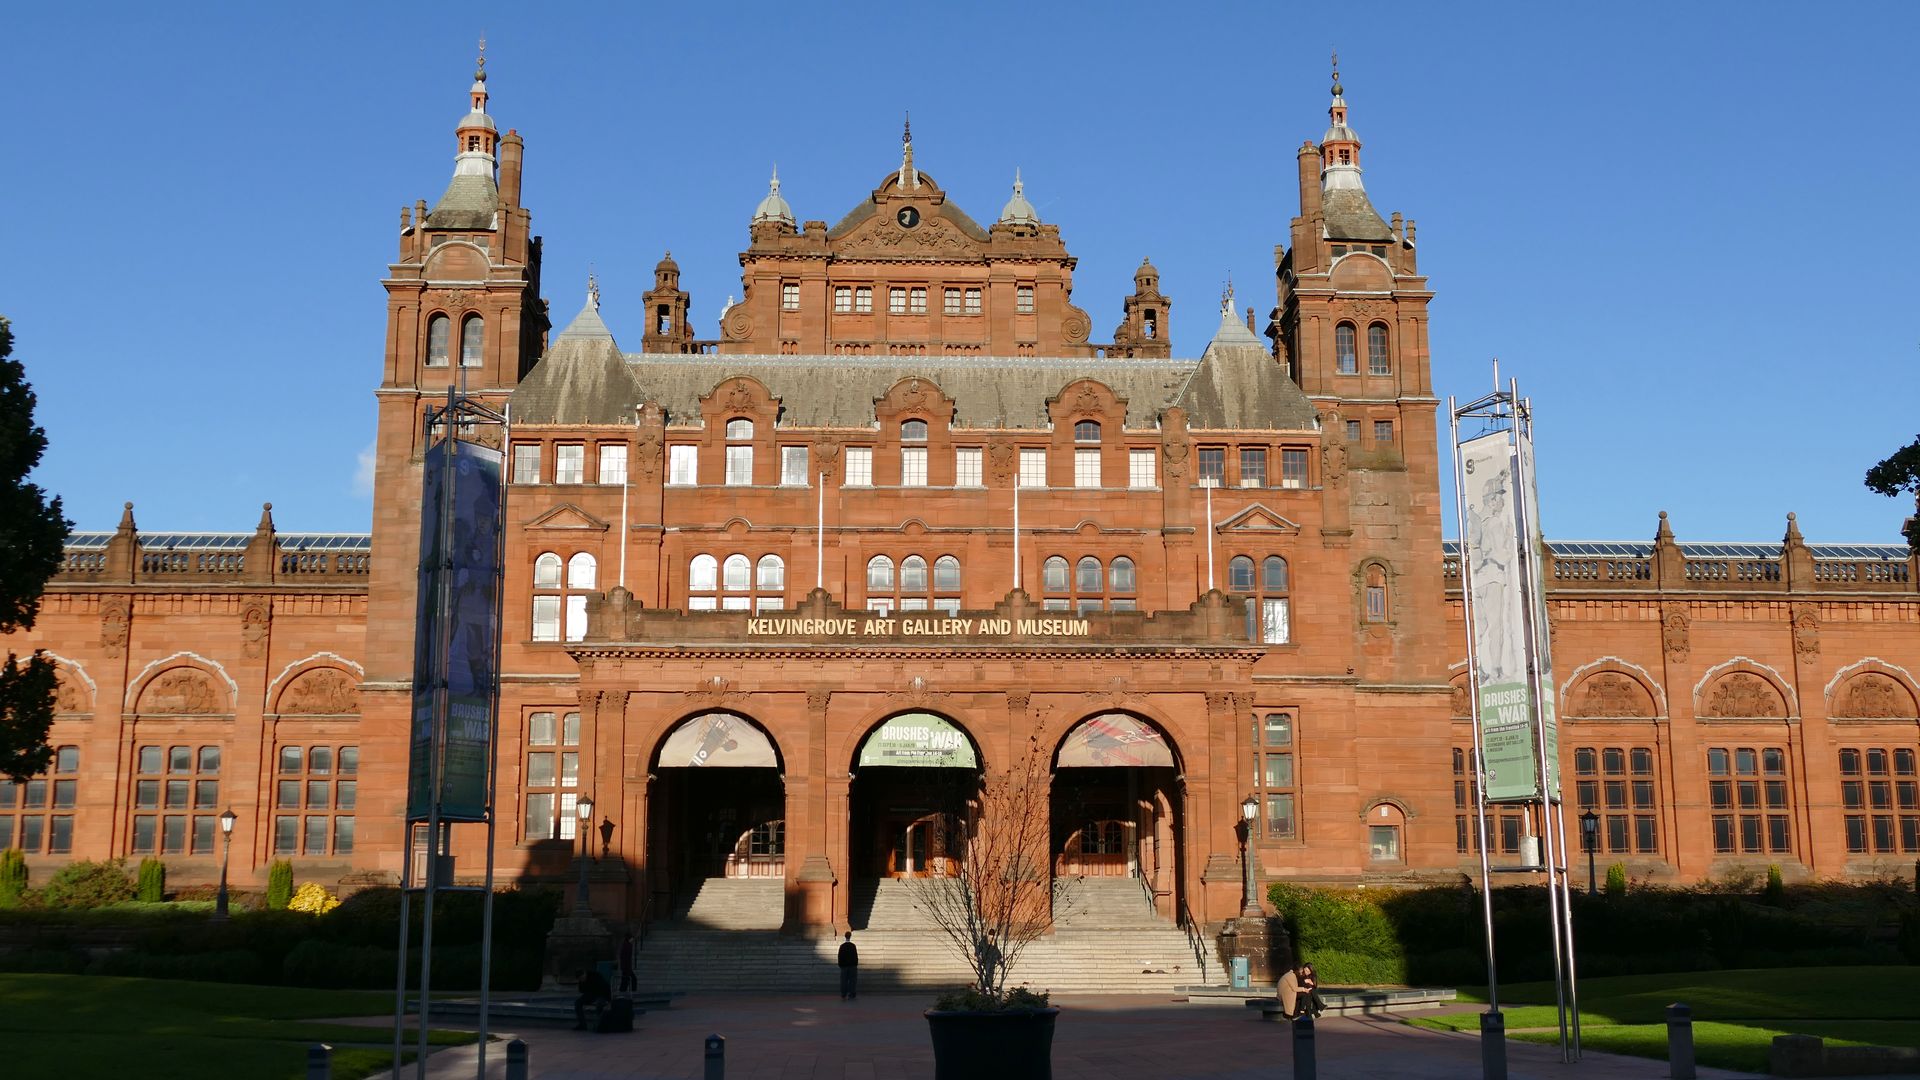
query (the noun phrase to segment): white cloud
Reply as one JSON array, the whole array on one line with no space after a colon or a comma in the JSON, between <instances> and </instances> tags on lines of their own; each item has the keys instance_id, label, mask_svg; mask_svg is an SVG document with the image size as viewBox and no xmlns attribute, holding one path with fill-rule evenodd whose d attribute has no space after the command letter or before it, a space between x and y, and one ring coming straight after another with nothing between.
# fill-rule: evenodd
<instances>
[{"instance_id":1,"label":"white cloud","mask_svg":"<svg viewBox=\"0 0 1920 1080\"><path fill-rule=\"evenodd\" d=\"M375 444L370 443L357 454L357 463L352 483L353 492L357 497L370 498L374 492L375 469Z\"/></svg>"}]
</instances>

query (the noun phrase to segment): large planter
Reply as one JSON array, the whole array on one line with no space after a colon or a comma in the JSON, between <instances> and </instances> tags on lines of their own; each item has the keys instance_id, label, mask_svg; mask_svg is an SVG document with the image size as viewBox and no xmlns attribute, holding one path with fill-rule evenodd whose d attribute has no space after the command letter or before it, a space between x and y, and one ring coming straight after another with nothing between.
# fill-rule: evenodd
<instances>
[{"instance_id":1,"label":"large planter","mask_svg":"<svg viewBox=\"0 0 1920 1080\"><path fill-rule=\"evenodd\" d=\"M934 1053L935 1080L1051 1080L1051 1046L1059 1008L1021 1009L987 1012L928 1010L925 1015L929 1023Z\"/></svg>"}]
</instances>

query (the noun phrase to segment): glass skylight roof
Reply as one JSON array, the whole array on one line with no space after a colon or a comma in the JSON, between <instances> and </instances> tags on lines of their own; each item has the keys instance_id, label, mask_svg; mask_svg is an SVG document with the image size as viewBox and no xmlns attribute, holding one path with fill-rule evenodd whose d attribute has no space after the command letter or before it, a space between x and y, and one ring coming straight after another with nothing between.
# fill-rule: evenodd
<instances>
[{"instance_id":1,"label":"glass skylight roof","mask_svg":"<svg viewBox=\"0 0 1920 1080\"><path fill-rule=\"evenodd\" d=\"M1556 556L1570 558L1644 558L1652 556L1653 544L1646 541L1573 541L1549 540L1549 546ZM1692 559L1778 560L1783 546L1778 543L1683 542L1678 545L1685 556ZM1895 544L1816 543L1807 545L1815 560L1857 561L1862 560L1906 561L1909 553L1906 546ZM1454 558L1459 555L1459 541L1449 539L1443 541L1443 553Z\"/></svg>"}]
</instances>

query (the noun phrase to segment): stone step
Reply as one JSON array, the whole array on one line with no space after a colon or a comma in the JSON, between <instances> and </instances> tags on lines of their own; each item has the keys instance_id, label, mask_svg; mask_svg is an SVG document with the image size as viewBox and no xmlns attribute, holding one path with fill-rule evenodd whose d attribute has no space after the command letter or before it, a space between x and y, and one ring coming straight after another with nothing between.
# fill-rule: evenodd
<instances>
[{"instance_id":1,"label":"stone step","mask_svg":"<svg viewBox=\"0 0 1920 1080\"><path fill-rule=\"evenodd\" d=\"M784 917L784 880L779 878L706 878L673 916L676 922L718 929L740 930L779 929Z\"/></svg>"}]
</instances>

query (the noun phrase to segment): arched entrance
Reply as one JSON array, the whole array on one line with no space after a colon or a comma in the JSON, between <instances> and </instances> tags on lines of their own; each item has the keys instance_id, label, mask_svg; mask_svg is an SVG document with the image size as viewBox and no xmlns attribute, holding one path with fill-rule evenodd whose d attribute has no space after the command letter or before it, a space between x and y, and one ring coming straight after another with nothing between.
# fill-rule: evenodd
<instances>
[{"instance_id":1,"label":"arched entrance","mask_svg":"<svg viewBox=\"0 0 1920 1080\"><path fill-rule=\"evenodd\" d=\"M849 861L852 872L848 919L855 928L915 925L915 913L900 899L905 895L887 884L907 879L952 877L964 858L971 821L970 800L979 792L979 753L967 733L945 717L923 712L909 712L886 718L870 732L855 755L849 792Z\"/></svg>"},{"instance_id":2,"label":"arched entrance","mask_svg":"<svg viewBox=\"0 0 1920 1080\"><path fill-rule=\"evenodd\" d=\"M785 801L782 760L772 739L744 715L713 710L683 720L661 741L650 770L648 833L649 888L654 916L694 920L723 916L738 923L779 927L783 915L782 889L785 873ZM724 883L750 880L766 883L759 887L729 887Z\"/></svg>"},{"instance_id":3,"label":"arched entrance","mask_svg":"<svg viewBox=\"0 0 1920 1080\"><path fill-rule=\"evenodd\" d=\"M1113 712L1087 718L1066 733L1056 753L1051 793L1053 871L1057 881L1074 880L1083 894L1096 890L1118 901L1134 896L1142 908L1169 920L1177 916L1180 866L1176 751L1161 730L1133 714Z\"/></svg>"}]
</instances>

